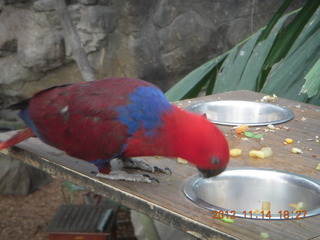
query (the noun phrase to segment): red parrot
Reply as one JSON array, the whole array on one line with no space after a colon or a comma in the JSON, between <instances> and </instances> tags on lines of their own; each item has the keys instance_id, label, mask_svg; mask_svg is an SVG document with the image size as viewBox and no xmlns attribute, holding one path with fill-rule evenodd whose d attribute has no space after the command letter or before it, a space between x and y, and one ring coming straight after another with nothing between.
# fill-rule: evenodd
<instances>
[{"instance_id":1,"label":"red parrot","mask_svg":"<svg viewBox=\"0 0 320 240\"><path fill-rule=\"evenodd\" d=\"M123 167L139 168L151 172L157 171L164 172L169 169L149 165L141 160L134 159L131 157L146 156L156 156L179 157L186 159L197 167L204 177L211 177L219 174L225 169L229 159L229 149L225 136L215 125L202 116L185 111L168 102L163 93L159 88L152 84L142 80L129 78L113 78L56 86L36 93L33 97L8 107L12 109L21 109L19 116L24 120L28 127L18 133L10 139L0 144L0 150L18 143L34 135L47 144L66 152L68 155L91 162L97 166L100 173L98 176L116 180L120 179L125 180L150 182L151 178L147 175L128 174L122 171L111 171L110 161L115 158L119 159Z\"/></svg>"}]
</instances>

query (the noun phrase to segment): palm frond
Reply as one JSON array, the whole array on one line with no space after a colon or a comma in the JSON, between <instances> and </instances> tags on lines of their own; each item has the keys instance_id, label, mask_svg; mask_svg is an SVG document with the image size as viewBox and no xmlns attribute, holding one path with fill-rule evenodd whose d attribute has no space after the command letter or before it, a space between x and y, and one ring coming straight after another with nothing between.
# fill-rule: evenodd
<instances>
[{"instance_id":1,"label":"palm frond","mask_svg":"<svg viewBox=\"0 0 320 240\"><path fill-rule=\"evenodd\" d=\"M305 102L320 104L320 99L315 96L319 95L320 82L319 73L320 65L319 61L320 55L320 1L308 1L303 8L282 16L292 1L293 0L287 0L282 5L266 27L261 29L243 42L239 44L229 51L211 60L193 71L184 78L168 91L166 95L170 101L174 101L197 96L201 92L205 91L205 94L210 94L240 89L246 89L271 94L275 94L279 96Z\"/></svg>"}]
</instances>

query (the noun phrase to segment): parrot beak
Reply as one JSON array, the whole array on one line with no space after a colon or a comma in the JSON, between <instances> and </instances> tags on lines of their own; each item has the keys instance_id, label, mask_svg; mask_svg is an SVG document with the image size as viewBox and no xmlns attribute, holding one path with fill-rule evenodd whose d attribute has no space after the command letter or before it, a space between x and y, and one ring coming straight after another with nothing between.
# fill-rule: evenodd
<instances>
[{"instance_id":1,"label":"parrot beak","mask_svg":"<svg viewBox=\"0 0 320 240\"><path fill-rule=\"evenodd\" d=\"M199 172L200 172L200 176L205 177L203 178L208 178L216 176L223 172L226 168L227 167L222 167L224 168L212 169L204 169L198 168Z\"/></svg>"}]
</instances>

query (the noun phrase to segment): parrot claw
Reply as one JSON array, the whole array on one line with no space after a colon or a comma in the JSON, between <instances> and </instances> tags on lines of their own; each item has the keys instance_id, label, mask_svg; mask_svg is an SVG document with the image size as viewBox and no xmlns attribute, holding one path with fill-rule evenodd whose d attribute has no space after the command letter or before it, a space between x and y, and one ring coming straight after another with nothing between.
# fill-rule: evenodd
<instances>
[{"instance_id":1,"label":"parrot claw","mask_svg":"<svg viewBox=\"0 0 320 240\"><path fill-rule=\"evenodd\" d=\"M163 168L160 168L156 166L152 167L154 168L154 172L162 173L166 173L167 171L171 176L172 174L172 173L171 169L167 167Z\"/></svg>"},{"instance_id":2,"label":"parrot claw","mask_svg":"<svg viewBox=\"0 0 320 240\"><path fill-rule=\"evenodd\" d=\"M159 182L156 178L151 177L148 175L134 174L130 174L124 171L120 170L112 170L109 174L97 173L96 176L97 177L106 179L111 180L122 180L136 182L141 182L150 183L153 181L160 183Z\"/></svg>"},{"instance_id":3,"label":"parrot claw","mask_svg":"<svg viewBox=\"0 0 320 240\"><path fill-rule=\"evenodd\" d=\"M153 166L144 161L145 160L134 158L125 158L127 159L122 159L123 161L124 167L129 168L139 169L145 171L155 173L153 172L160 173L166 173L168 172L171 176L172 174L172 172L170 168L166 167L164 168L156 166Z\"/></svg>"},{"instance_id":4,"label":"parrot claw","mask_svg":"<svg viewBox=\"0 0 320 240\"><path fill-rule=\"evenodd\" d=\"M172 175L172 172L170 168L166 167L164 169L169 172L170 175Z\"/></svg>"},{"instance_id":5,"label":"parrot claw","mask_svg":"<svg viewBox=\"0 0 320 240\"><path fill-rule=\"evenodd\" d=\"M156 181L154 182L160 183L160 181L156 178L150 177L149 175L145 174L141 175L148 178L152 181Z\"/></svg>"}]
</instances>

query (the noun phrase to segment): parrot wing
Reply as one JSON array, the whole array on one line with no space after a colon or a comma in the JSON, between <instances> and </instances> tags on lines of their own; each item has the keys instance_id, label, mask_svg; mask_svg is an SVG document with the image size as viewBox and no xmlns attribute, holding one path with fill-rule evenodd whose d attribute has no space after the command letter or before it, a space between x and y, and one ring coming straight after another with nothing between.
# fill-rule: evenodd
<instances>
[{"instance_id":1,"label":"parrot wing","mask_svg":"<svg viewBox=\"0 0 320 240\"><path fill-rule=\"evenodd\" d=\"M29 101L28 108L21 112L21 116L34 131L39 138L48 144L64 151L73 156L89 161L93 161L99 159L109 159L120 156L129 136L127 126L118 120L118 107L128 103L128 95L134 86L129 86L118 88L113 85L126 86L120 81L96 81L93 85L93 82L60 86L38 93Z\"/></svg>"}]
</instances>

